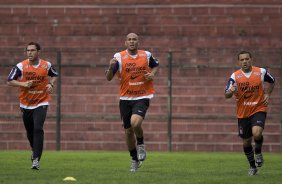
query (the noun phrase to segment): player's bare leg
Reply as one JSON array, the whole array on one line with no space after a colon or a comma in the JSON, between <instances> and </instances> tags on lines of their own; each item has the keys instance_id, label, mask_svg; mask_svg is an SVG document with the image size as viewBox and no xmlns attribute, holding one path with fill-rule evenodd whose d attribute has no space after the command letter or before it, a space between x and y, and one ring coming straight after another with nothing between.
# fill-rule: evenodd
<instances>
[{"instance_id":1,"label":"player's bare leg","mask_svg":"<svg viewBox=\"0 0 282 184\"><path fill-rule=\"evenodd\" d=\"M140 161L144 161L146 158L146 153L145 148L143 135L143 131L142 127L143 117L139 115L135 114L133 114L131 118L131 125L136 136L137 142L137 146L138 158Z\"/></svg>"},{"instance_id":2,"label":"player's bare leg","mask_svg":"<svg viewBox=\"0 0 282 184\"><path fill-rule=\"evenodd\" d=\"M262 153L263 135L262 137L263 128L259 126L254 126L253 128L252 126L252 131L255 143L255 159L257 167L262 167L264 161Z\"/></svg>"},{"instance_id":3,"label":"player's bare leg","mask_svg":"<svg viewBox=\"0 0 282 184\"><path fill-rule=\"evenodd\" d=\"M136 172L137 170L141 165L141 161L138 160L136 146L136 141L134 133L132 126L131 128L125 129L125 137L127 146L130 153L130 155L132 158L130 169L131 172Z\"/></svg>"},{"instance_id":4,"label":"player's bare leg","mask_svg":"<svg viewBox=\"0 0 282 184\"><path fill-rule=\"evenodd\" d=\"M250 168L248 174L249 176L253 176L257 174L257 170L255 162L253 149L252 144L252 136L251 138L245 139L243 139L243 144L244 152L248 161L250 165Z\"/></svg>"}]
</instances>

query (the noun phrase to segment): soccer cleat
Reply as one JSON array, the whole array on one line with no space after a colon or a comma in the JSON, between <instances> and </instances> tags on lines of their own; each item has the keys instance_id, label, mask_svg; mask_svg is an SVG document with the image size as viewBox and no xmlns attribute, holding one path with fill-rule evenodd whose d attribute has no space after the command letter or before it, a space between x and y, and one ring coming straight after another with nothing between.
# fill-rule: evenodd
<instances>
[{"instance_id":1,"label":"soccer cleat","mask_svg":"<svg viewBox=\"0 0 282 184\"><path fill-rule=\"evenodd\" d=\"M264 162L264 160L262 154L260 153L261 154L257 154L255 155L256 159L255 161L256 163L257 168L258 167L262 167L262 166Z\"/></svg>"},{"instance_id":2,"label":"soccer cleat","mask_svg":"<svg viewBox=\"0 0 282 184\"><path fill-rule=\"evenodd\" d=\"M248 175L251 176L257 175L258 170L256 169L258 168L252 168L252 166L249 170Z\"/></svg>"},{"instance_id":3,"label":"soccer cleat","mask_svg":"<svg viewBox=\"0 0 282 184\"><path fill-rule=\"evenodd\" d=\"M144 144L139 144L141 145L137 145L138 159L140 161L144 161L146 159L146 155L145 146Z\"/></svg>"},{"instance_id":4,"label":"soccer cleat","mask_svg":"<svg viewBox=\"0 0 282 184\"><path fill-rule=\"evenodd\" d=\"M142 163L141 161L132 160L130 170L130 172L136 172L138 169L139 168L141 167Z\"/></svg>"},{"instance_id":5,"label":"soccer cleat","mask_svg":"<svg viewBox=\"0 0 282 184\"><path fill-rule=\"evenodd\" d=\"M40 168L38 158L36 158L32 160L32 164L31 169L39 170L39 166Z\"/></svg>"}]
</instances>

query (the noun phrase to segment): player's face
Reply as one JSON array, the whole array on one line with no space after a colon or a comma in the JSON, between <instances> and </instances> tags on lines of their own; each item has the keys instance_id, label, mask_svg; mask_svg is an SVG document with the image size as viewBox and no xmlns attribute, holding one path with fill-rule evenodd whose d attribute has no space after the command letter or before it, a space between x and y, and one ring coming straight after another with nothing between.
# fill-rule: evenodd
<instances>
[{"instance_id":1,"label":"player's face","mask_svg":"<svg viewBox=\"0 0 282 184\"><path fill-rule=\"evenodd\" d=\"M137 51L139 43L138 36L136 34L132 33L128 35L127 34L126 42L125 40L125 45L127 49L127 50L131 51L135 52L133 51Z\"/></svg>"},{"instance_id":2,"label":"player's face","mask_svg":"<svg viewBox=\"0 0 282 184\"><path fill-rule=\"evenodd\" d=\"M240 54L239 57L239 61L238 59L239 63L240 66L244 72L250 72L252 67L252 59L248 53L244 53L246 54Z\"/></svg>"},{"instance_id":3,"label":"player's face","mask_svg":"<svg viewBox=\"0 0 282 184\"><path fill-rule=\"evenodd\" d=\"M28 45L26 50L27 56L30 62L31 60L32 62L37 60L38 58L39 51L37 50L35 45Z\"/></svg>"}]
</instances>

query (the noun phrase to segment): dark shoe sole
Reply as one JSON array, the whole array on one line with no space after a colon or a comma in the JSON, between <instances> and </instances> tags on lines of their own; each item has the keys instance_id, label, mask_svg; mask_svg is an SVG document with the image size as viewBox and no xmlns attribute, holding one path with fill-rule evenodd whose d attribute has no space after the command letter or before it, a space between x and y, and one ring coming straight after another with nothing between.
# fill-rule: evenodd
<instances>
[{"instance_id":1,"label":"dark shoe sole","mask_svg":"<svg viewBox=\"0 0 282 184\"><path fill-rule=\"evenodd\" d=\"M258 163L260 164L256 163L257 168L258 167L262 167L263 165L263 163Z\"/></svg>"}]
</instances>

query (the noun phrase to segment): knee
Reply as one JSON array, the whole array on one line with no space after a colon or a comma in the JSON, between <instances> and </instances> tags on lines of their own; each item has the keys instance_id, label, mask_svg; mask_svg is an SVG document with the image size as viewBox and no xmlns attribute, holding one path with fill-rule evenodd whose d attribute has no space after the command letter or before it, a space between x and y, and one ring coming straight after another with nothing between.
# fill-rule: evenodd
<instances>
[{"instance_id":1,"label":"knee","mask_svg":"<svg viewBox=\"0 0 282 184\"><path fill-rule=\"evenodd\" d=\"M134 129L140 127L141 127L141 123L134 121L132 122L131 123L131 127Z\"/></svg>"},{"instance_id":2,"label":"knee","mask_svg":"<svg viewBox=\"0 0 282 184\"><path fill-rule=\"evenodd\" d=\"M262 131L254 131L253 134L253 138L256 140L260 140L262 135Z\"/></svg>"},{"instance_id":3,"label":"knee","mask_svg":"<svg viewBox=\"0 0 282 184\"><path fill-rule=\"evenodd\" d=\"M34 133L37 134L43 134L44 133L43 128L39 127L34 127Z\"/></svg>"},{"instance_id":4,"label":"knee","mask_svg":"<svg viewBox=\"0 0 282 184\"><path fill-rule=\"evenodd\" d=\"M258 134L254 134L253 136L255 141L256 140L261 140L262 135L259 133Z\"/></svg>"},{"instance_id":5,"label":"knee","mask_svg":"<svg viewBox=\"0 0 282 184\"><path fill-rule=\"evenodd\" d=\"M136 116L132 116L131 120L131 124L132 128L135 128L133 129L137 128L141 127L141 126L143 119L141 116L135 115Z\"/></svg>"},{"instance_id":6,"label":"knee","mask_svg":"<svg viewBox=\"0 0 282 184\"><path fill-rule=\"evenodd\" d=\"M253 126L252 133L255 140L260 140L262 135L263 129L260 127L256 127L258 126L254 127Z\"/></svg>"}]
</instances>

